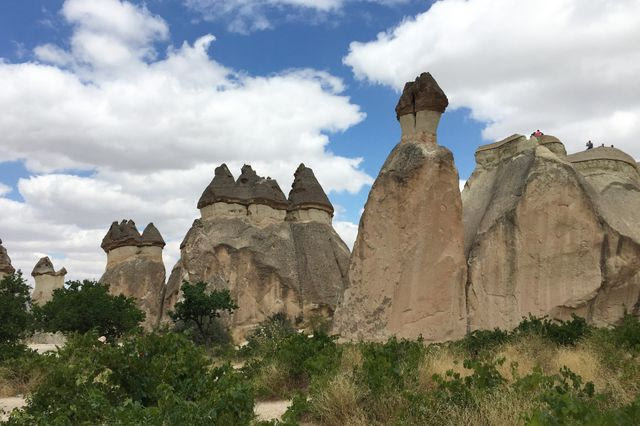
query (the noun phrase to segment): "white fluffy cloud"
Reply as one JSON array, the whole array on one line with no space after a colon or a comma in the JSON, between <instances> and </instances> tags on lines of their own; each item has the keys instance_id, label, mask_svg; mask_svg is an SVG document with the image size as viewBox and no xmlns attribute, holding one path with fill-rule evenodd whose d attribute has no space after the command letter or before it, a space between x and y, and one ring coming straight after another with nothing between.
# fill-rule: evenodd
<instances>
[{"instance_id":1,"label":"white fluffy cloud","mask_svg":"<svg viewBox=\"0 0 640 426\"><path fill-rule=\"evenodd\" d=\"M49 44L35 48L36 61L17 63L0 60L0 159L23 160L34 176L20 180L18 187L24 203L2 198L9 190L0 186L1 236L16 266L29 273L38 256L49 253L57 267L66 266L71 278L100 276L106 259L98 246L112 219L133 218L141 228L153 220L169 243L164 256L169 269L178 257L178 244L197 213L194 204L213 174L214 167L225 161L237 175L243 162L252 164L258 173L277 178L286 193L296 167L301 161L313 168L326 190L356 192L373 180L359 166L362 159L337 156L326 149L331 133L343 131L364 119L364 114L343 93L343 81L327 73L308 69L288 71L264 77L239 73L213 60L207 52L215 39L211 34L177 47L168 46L165 55L154 47L168 38L169 30L166 22L143 7L119 0L66 0L61 13L74 29L67 48ZM68 170L85 171L81 176Z\"/></svg>"},{"instance_id":2,"label":"white fluffy cloud","mask_svg":"<svg viewBox=\"0 0 640 426\"><path fill-rule=\"evenodd\" d=\"M310 13L320 15L340 11L347 2L365 2L389 5L404 3L411 0L183 0L184 4L190 9L200 14L205 20L212 21L224 19L228 22L227 27L229 31L240 33L246 33L268 29L273 27L273 15L278 12L291 13Z\"/></svg>"},{"instance_id":3,"label":"white fluffy cloud","mask_svg":"<svg viewBox=\"0 0 640 426\"><path fill-rule=\"evenodd\" d=\"M431 71L449 97L452 107L469 107L473 117L487 123L482 136L491 140L502 138L516 132L527 134L538 128L563 140L570 151L584 149L585 142L590 139L597 143L613 144L640 158L640 146L636 141L640 128L640 25L640 0L442 0L433 4L429 10L379 35L376 40L364 43L353 42L344 63L352 67L357 77L401 89L403 84L425 70Z\"/></svg>"}]
</instances>

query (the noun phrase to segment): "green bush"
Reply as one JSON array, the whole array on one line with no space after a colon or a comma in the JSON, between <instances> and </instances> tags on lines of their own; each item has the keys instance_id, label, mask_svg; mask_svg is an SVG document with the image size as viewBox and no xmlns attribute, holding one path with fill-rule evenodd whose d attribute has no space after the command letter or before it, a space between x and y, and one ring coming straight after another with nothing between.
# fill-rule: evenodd
<instances>
[{"instance_id":1,"label":"green bush","mask_svg":"<svg viewBox=\"0 0 640 426\"><path fill-rule=\"evenodd\" d=\"M640 320L638 317L626 314L620 323L614 327L611 331L615 344L625 347L625 348L640 351Z\"/></svg>"},{"instance_id":2,"label":"green bush","mask_svg":"<svg viewBox=\"0 0 640 426\"><path fill-rule=\"evenodd\" d=\"M204 344L208 346L212 344L225 344L230 342L230 337L224 326L220 323L219 318L222 312L232 313L238 307L232 299L229 290L214 290L207 293L207 283L199 282L194 284L184 281L181 290L183 294L183 300L175 304L175 311L170 314L178 330L186 331L197 343Z\"/></svg>"},{"instance_id":3,"label":"green bush","mask_svg":"<svg viewBox=\"0 0 640 426\"><path fill-rule=\"evenodd\" d=\"M559 345L568 346L573 346L590 333L591 327L587 324L585 319L572 314L572 319L568 321L550 319L546 317L538 318L531 315L523 320L514 330L513 334L523 336L535 334L548 339Z\"/></svg>"},{"instance_id":4,"label":"green bush","mask_svg":"<svg viewBox=\"0 0 640 426\"><path fill-rule=\"evenodd\" d=\"M290 319L283 313L276 313L263 322L248 335L246 345L240 351L240 355L244 357L264 357L274 353L278 345L286 338L296 333L296 329Z\"/></svg>"},{"instance_id":5,"label":"green bush","mask_svg":"<svg viewBox=\"0 0 640 426\"><path fill-rule=\"evenodd\" d=\"M20 272L7 275L0 280L0 359L15 355L15 351L21 351L18 345L20 340L29 335L32 329L32 316L30 313L31 306L30 289L25 280Z\"/></svg>"},{"instance_id":6,"label":"green bush","mask_svg":"<svg viewBox=\"0 0 640 426\"><path fill-rule=\"evenodd\" d=\"M466 335L464 339L461 340L460 345L470 354L477 357L481 352L492 349L507 342L510 336L508 332L496 328L493 330L476 330Z\"/></svg>"},{"instance_id":7,"label":"green bush","mask_svg":"<svg viewBox=\"0 0 640 426\"><path fill-rule=\"evenodd\" d=\"M12 416L9 425L47 424L248 424L253 416L253 399L251 387L228 365L210 369L210 362L203 351L182 335L173 333L164 335L152 334L130 338L121 345L103 344L97 340L97 334L89 333L70 339L66 346L50 359L50 366L25 409Z\"/></svg>"},{"instance_id":8,"label":"green bush","mask_svg":"<svg viewBox=\"0 0 640 426\"><path fill-rule=\"evenodd\" d=\"M365 387L373 397L383 395L387 392L398 391L404 389L407 381L414 381L417 377L416 371L425 353L425 347L422 339L413 341L392 337L385 344L369 343L360 344L363 360L361 367L356 372L356 377L358 382Z\"/></svg>"},{"instance_id":9,"label":"green bush","mask_svg":"<svg viewBox=\"0 0 640 426\"><path fill-rule=\"evenodd\" d=\"M138 328L146 315L137 307L134 298L128 298L123 295L116 296L109 294L108 285L93 281L67 281L67 288L63 288L54 290L52 299L42 307L34 306L34 312L38 328L46 332L79 333L85 333L94 330L99 334L112 340Z\"/></svg>"},{"instance_id":10,"label":"green bush","mask_svg":"<svg viewBox=\"0 0 640 426\"><path fill-rule=\"evenodd\" d=\"M473 403L473 392L489 392L506 383L506 381L496 368L504 363L504 358L488 361L470 360L465 360L463 364L464 368L473 371L473 374L463 377L458 373L451 370L447 371L445 377L436 374L432 378L438 386L435 396L436 398L451 404L463 406Z\"/></svg>"}]
</instances>

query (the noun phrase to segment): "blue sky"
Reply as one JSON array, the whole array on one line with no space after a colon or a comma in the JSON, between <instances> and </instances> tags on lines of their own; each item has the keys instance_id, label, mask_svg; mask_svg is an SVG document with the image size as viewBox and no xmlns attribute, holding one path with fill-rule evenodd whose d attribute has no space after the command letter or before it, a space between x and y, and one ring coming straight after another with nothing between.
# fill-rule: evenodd
<instances>
[{"instance_id":1,"label":"blue sky","mask_svg":"<svg viewBox=\"0 0 640 426\"><path fill-rule=\"evenodd\" d=\"M28 271L40 255L49 254L74 277L99 275L105 264L99 241L113 219L132 218L142 227L153 220L169 242L164 257L169 269L177 259L179 242L196 216L195 202L218 164L226 161L237 175L243 162L253 163L259 174L276 177L287 194L296 164L303 161L314 169L337 208L335 227L350 244L371 183L400 134L394 110L402 85L423 71L431 71L451 100L439 129L439 143L452 150L462 180L473 172L475 147L516 133L529 133L537 128L563 139L569 151L581 150L586 139L615 144L638 158L640 151L635 136L640 129L640 85L636 76L640 66L640 0L582 2L578 0L443 0L436 3L410 0L126 0L3 0L0 4L0 75L5 87L0 89L0 107L6 112L0 120L0 206L10 218L0 219L0 236L17 266Z\"/></svg>"}]
</instances>

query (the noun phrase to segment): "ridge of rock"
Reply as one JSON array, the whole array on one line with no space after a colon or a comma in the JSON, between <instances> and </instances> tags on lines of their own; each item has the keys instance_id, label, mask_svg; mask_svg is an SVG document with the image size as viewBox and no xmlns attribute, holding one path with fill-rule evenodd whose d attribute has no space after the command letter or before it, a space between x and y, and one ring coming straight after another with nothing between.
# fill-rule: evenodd
<instances>
[{"instance_id":1,"label":"ridge of rock","mask_svg":"<svg viewBox=\"0 0 640 426\"><path fill-rule=\"evenodd\" d=\"M333 215L334 209L322 187L316 178L312 169L307 167L302 162L294 174L294 180L289 195L290 209L316 208L324 210Z\"/></svg>"},{"instance_id":2,"label":"ridge of rock","mask_svg":"<svg viewBox=\"0 0 640 426\"><path fill-rule=\"evenodd\" d=\"M199 209L218 202L236 202L240 201L237 196L236 191L236 183L232 174L229 170L226 164L223 164L216 168L214 173L214 177L210 184L205 189L197 204L197 208Z\"/></svg>"},{"instance_id":3,"label":"ridge of rock","mask_svg":"<svg viewBox=\"0 0 640 426\"><path fill-rule=\"evenodd\" d=\"M423 73L413 82L406 82L401 96L396 107L396 114L398 118L403 115L408 114L415 114L420 111L428 110L443 113L448 105L448 100L446 95L435 80L430 73Z\"/></svg>"},{"instance_id":4,"label":"ridge of rock","mask_svg":"<svg viewBox=\"0 0 640 426\"><path fill-rule=\"evenodd\" d=\"M594 147L596 148L572 154L567 156L567 162L576 163L598 160L611 160L624 162L636 168L638 167L635 159L623 151L613 147Z\"/></svg>"}]
</instances>

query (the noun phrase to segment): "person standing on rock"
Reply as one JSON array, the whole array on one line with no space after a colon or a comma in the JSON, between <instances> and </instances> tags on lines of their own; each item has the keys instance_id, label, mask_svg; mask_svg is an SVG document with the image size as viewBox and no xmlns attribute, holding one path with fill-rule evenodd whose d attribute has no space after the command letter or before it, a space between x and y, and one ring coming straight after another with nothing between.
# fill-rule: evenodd
<instances>
[{"instance_id":1,"label":"person standing on rock","mask_svg":"<svg viewBox=\"0 0 640 426\"><path fill-rule=\"evenodd\" d=\"M591 140L589 140L586 144L587 150L593 149L594 146Z\"/></svg>"}]
</instances>

